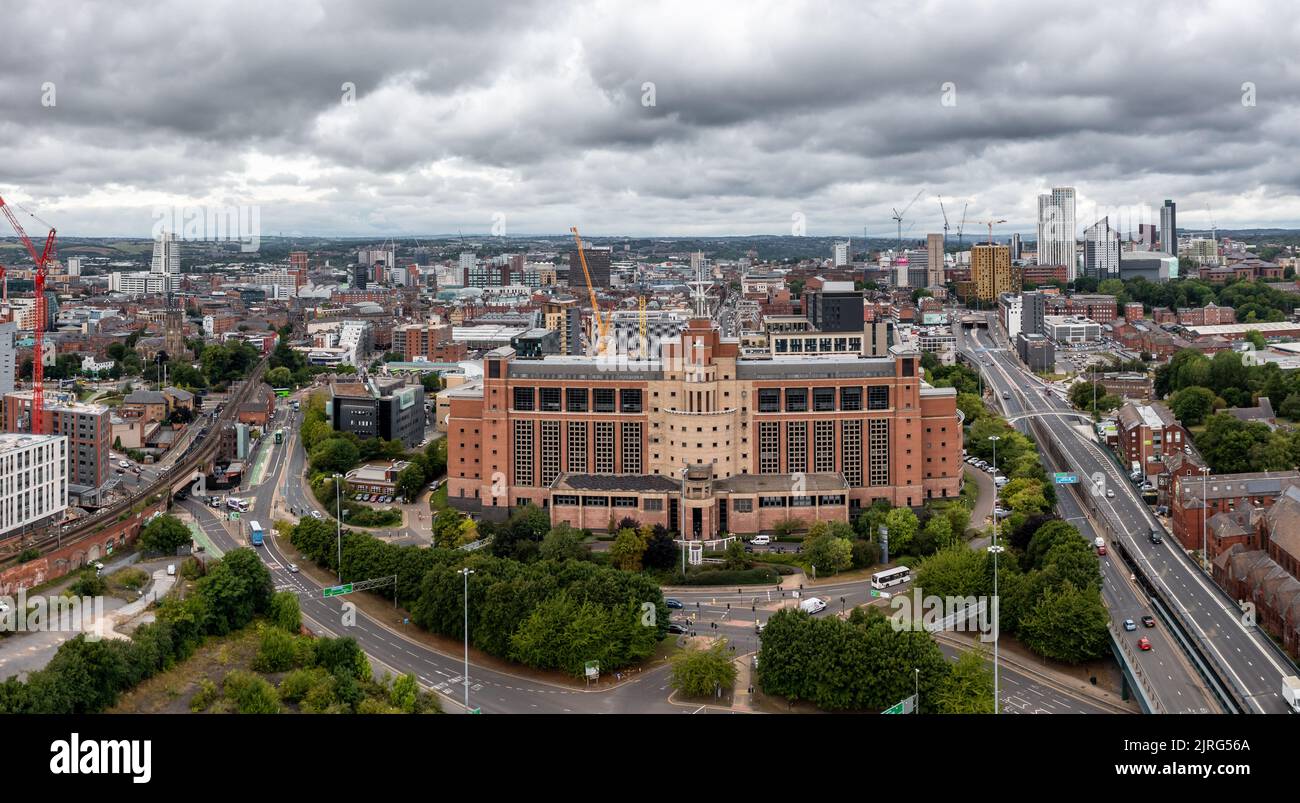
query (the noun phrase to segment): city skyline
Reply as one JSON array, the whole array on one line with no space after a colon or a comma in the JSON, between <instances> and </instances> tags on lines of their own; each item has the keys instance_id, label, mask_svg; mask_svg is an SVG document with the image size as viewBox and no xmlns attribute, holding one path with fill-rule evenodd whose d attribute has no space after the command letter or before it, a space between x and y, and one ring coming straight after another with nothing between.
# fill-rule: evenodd
<instances>
[{"instance_id":1,"label":"city skyline","mask_svg":"<svg viewBox=\"0 0 1300 803\"><path fill-rule=\"evenodd\" d=\"M259 206L262 232L309 236L402 236L435 232L552 234L576 224L592 235L786 234L796 227L818 236L889 236L891 210L923 190L907 219L915 236L942 229L936 194L944 197L953 231L967 202L967 222L1006 218L1000 232L1033 230L1037 195L1059 186L1077 187L1080 222L1131 209L1130 226L1158 221L1161 200L1177 199L1184 228L1300 227L1300 177L1274 157L1294 145L1295 92L1285 60L1261 60L1221 46L1226 22L1258 52L1290 47L1279 4L1158 5L1139 27L1098 15L1062 25L1033 3L1012 10L1022 35L1009 48L1005 24L975 19L939 25L942 10L902 3L808 9L733 7L507 4L490 15L458 8L354 3L323 11L306 2L274 7L240 3L175 12L70 6L57 42L65 56L45 62L13 50L0 56L4 196L55 220L67 236L143 236L150 231L156 206ZM38 41L51 11L10 19L16 40ZM177 45L155 55L137 48L132 29ZM1152 28L1179 32L1178 45L1150 38ZM864 44L861 31L892 31Z\"/></svg>"}]
</instances>

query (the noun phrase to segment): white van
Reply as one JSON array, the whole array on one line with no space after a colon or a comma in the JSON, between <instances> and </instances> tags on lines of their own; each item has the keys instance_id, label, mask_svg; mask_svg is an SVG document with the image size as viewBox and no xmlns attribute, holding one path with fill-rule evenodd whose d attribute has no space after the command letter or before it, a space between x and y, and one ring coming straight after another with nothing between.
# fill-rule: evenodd
<instances>
[{"instance_id":1,"label":"white van","mask_svg":"<svg viewBox=\"0 0 1300 803\"><path fill-rule=\"evenodd\" d=\"M175 576L176 570L175 564L169 564L167 567L167 572L168 576Z\"/></svg>"},{"instance_id":2,"label":"white van","mask_svg":"<svg viewBox=\"0 0 1300 803\"><path fill-rule=\"evenodd\" d=\"M754 546L766 546L770 544L770 537L766 535L757 535L749 542Z\"/></svg>"},{"instance_id":3,"label":"white van","mask_svg":"<svg viewBox=\"0 0 1300 803\"><path fill-rule=\"evenodd\" d=\"M804 600L800 604L800 610L810 614L815 614L825 609L827 606L825 602L819 598L812 597Z\"/></svg>"}]
</instances>

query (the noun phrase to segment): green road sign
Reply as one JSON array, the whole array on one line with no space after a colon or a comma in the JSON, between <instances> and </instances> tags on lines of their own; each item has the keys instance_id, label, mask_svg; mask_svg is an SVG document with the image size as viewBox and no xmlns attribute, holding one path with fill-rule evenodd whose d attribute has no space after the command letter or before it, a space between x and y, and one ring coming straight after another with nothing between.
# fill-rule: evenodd
<instances>
[{"instance_id":1,"label":"green road sign","mask_svg":"<svg viewBox=\"0 0 1300 803\"><path fill-rule=\"evenodd\" d=\"M231 512L230 516L230 520L237 521L241 518L239 512Z\"/></svg>"},{"instance_id":2,"label":"green road sign","mask_svg":"<svg viewBox=\"0 0 1300 803\"><path fill-rule=\"evenodd\" d=\"M350 583L342 585L323 588L323 596L327 598L330 597L344 595L353 592L353 584Z\"/></svg>"},{"instance_id":3,"label":"green road sign","mask_svg":"<svg viewBox=\"0 0 1300 803\"><path fill-rule=\"evenodd\" d=\"M481 714L481 708L477 707L475 708L470 710L469 713L472 714Z\"/></svg>"},{"instance_id":4,"label":"green road sign","mask_svg":"<svg viewBox=\"0 0 1300 803\"><path fill-rule=\"evenodd\" d=\"M882 714L900 714L904 713L904 704L901 702L883 711Z\"/></svg>"},{"instance_id":5,"label":"green road sign","mask_svg":"<svg viewBox=\"0 0 1300 803\"><path fill-rule=\"evenodd\" d=\"M882 712L882 714L910 714L914 712L917 698L913 695L906 698Z\"/></svg>"}]
</instances>

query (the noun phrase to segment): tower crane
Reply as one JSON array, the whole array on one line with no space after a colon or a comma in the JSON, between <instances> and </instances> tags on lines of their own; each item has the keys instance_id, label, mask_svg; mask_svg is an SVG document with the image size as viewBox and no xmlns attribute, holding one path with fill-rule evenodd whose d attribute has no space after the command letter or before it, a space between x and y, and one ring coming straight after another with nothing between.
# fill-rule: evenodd
<instances>
[{"instance_id":1,"label":"tower crane","mask_svg":"<svg viewBox=\"0 0 1300 803\"><path fill-rule=\"evenodd\" d=\"M10 205L0 196L0 210L21 240L34 264L35 306L34 334L35 340L35 357L33 363L33 392L31 430L33 434L41 434L44 427L42 412L44 408L43 379L43 332L47 319L45 291L45 282L47 274L47 264L52 257L56 235L56 231L51 225L42 250L38 253L35 246L14 214ZM49 225L28 211L31 217L44 225Z\"/></svg>"},{"instance_id":2,"label":"tower crane","mask_svg":"<svg viewBox=\"0 0 1300 803\"><path fill-rule=\"evenodd\" d=\"M943 226L944 244L946 250L946 239L948 235L949 227L949 222L946 215L946 210L944 207L941 196L937 196L937 199L940 206L944 222Z\"/></svg>"},{"instance_id":3,"label":"tower crane","mask_svg":"<svg viewBox=\"0 0 1300 803\"><path fill-rule=\"evenodd\" d=\"M902 237L902 224L904 216L919 197L923 194L924 190L922 188L903 209L901 212L896 208L892 209L893 213L891 219L895 220L897 224L898 250L901 254L902 249L901 245Z\"/></svg>"},{"instance_id":4,"label":"tower crane","mask_svg":"<svg viewBox=\"0 0 1300 803\"><path fill-rule=\"evenodd\" d=\"M987 225L989 232L989 239L988 244L993 245L993 236L992 229L994 225L1007 222L1007 219L999 219L995 220L980 221L980 225Z\"/></svg>"},{"instance_id":5,"label":"tower crane","mask_svg":"<svg viewBox=\"0 0 1300 803\"><path fill-rule=\"evenodd\" d=\"M959 241L959 252L964 250L964 241L963 234L967 208L968 208L968 201L963 205L962 217L957 228L957 232Z\"/></svg>"},{"instance_id":6,"label":"tower crane","mask_svg":"<svg viewBox=\"0 0 1300 803\"><path fill-rule=\"evenodd\" d=\"M574 235L580 261L589 293L589 296L593 311L593 317L598 327L598 340L596 346L596 354L602 354L607 344L607 327L605 319L600 315L600 309L591 279L580 235L578 230L576 226L570 228Z\"/></svg>"}]
</instances>

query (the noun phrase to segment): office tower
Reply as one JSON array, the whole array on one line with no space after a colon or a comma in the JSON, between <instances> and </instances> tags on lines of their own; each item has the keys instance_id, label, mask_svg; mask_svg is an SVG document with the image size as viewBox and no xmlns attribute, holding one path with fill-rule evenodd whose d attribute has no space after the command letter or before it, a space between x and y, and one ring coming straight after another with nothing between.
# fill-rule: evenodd
<instances>
[{"instance_id":1,"label":"office tower","mask_svg":"<svg viewBox=\"0 0 1300 803\"><path fill-rule=\"evenodd\" d=\"M1044 317L1047 311L1047 295L1037 291L1029 291L1021 294L1021 308L1020 331L1026 334L1041 335L1045 333L1045 326Z\"/></svg>"},{"instance_id":2,"label":"office tower","mask_svg":"<svg viewBox=\"0 0 1300 803\"><path fill-rule=\"evenodd\" d=\"M834 267L843 267L849 265L849 255L850 241L844 241L842 242L836 242L833 249Z\"/></svg>"},{"instance_id":3,"label":"office tower","mask_svg":"<svg viewBox=\"0 0 1300 803\"><path fill-rule=\"evenodd\" d=\"M1138 236L1139 250L1144 251L1155 251L1159 243L1158 231L1155 224L1139 224L1139 231Z\"/></svg>"},{"instance_id":4,"label":"office tower","mask_svg":"<svg viewBox=\"0 0 1300 803\"><path fill-rule=\"evenodd\" d=\"M1022 259L1023 246L1021 236L1019 233L1013 233L1010 242L1010 254L1012 261Z\"/></svg>"},{"instance_id":5,"label":"office tower","mask_svg":"<svg viewBox=\"0 0 1300 803\"><path fill-rule=\"evenodd\" d=\"M1176 222L1176 204L1171 200L1166 199L1161 209L1160 236L1160 250L1174 256L1178 256L1178 244Z\"/></svg>"},{"instance_id":6,"label":"office tower","mask_svg":"<svg viewBox=\"0 0 1300 803\"><path fill-rule=\"evenodd\" d=\"M804 295L808 320L815 329L822 332L862 332L864 321L863 292L855 290L853 282L845 281L828 281L821 283L820 288L806 291Z\"/></svg>"},{"instance_id":7,"label":"office tower","mask_svg":"<svg viewBox=\"0 0 1300 803\"><path fill-rule=\"evenodd\" d=\"M175 275L180 273L180 242L176 234L169 232L163 232L159 238L154 242L150 273L159 274Z\"/></svg>"},{"instance_id":8,"label":"office tower","mask_svg":"<svg viewBox=\"0 0 1300 803\"><path fill-rule=\"evenodd\" d=\"M1119 278L1119 233L1109 226L1108 217L1104 217L1085 230L1083 241L1083 275L1100 281L1112 278Z\"/></svg>"},{"instance_id":9,"label":"office tower","mask_svg":"<svg viewBox=\"0 0 1300 803\"><path fill-rule=\"evenodd\" d=\"M592 288L608 288L610 284L611 260L611 249L607 247L600 247L584 246L584 254ZM585 287L586 279L583 274L583 267L578 252L575 248L569 252L569 285L575 287Z\"/></svg>"},{"instance_id":10,"label":"office tower","mask_svg":"<svg viewBox=\"0 0 1300 803\"><path fill-rule=\"evenodd\" d=\"M69 257L66 262L66 272L69 277L79 277L81 274L81 259L77 257Z\"/></svg>"},{"instance_id":11,"label":"office tower","mask_svg":"<svg viewBox=\"0 0 1300 803\"><path fill-rule=\"evenodd\" d=\"M1038 264L1043 265L1066 265L1068 281L1075 279L1076 259L1075 191L1072 187L1052 188L1051 193L1038 195Z\"/></svg>"},{"instance_id":12,"label":"office tower","mask_svg":"<svg viewBox=\"0 0 1300 803\"><path fill-rule=\"evenodd\" d=\"M1003 293L1019 291L1018 271L1012 269L1009 246L998 244L977 244L972 247L972 277L976 298L983 302L992 302Z\"/></svg>"},{"instance_id":13,"label":"office tower","mask_svg":"<svg viewBox=\"0 0 1300 803\"><path fill-rule=\"evenodd\" d=\"M352 283L354 288L362 290L367 289L370 273L369 266L360 264L352 266Z\"/></svg>"},{"instance_id":14,"label":"office tower","mask_svg":"<svg viewBox=\"0 0 1300 803\"><path fill-rule=\"evenodd\" d=\"M679 337L664 341L664 359L635 372L609 372L598 358L566 357L523 360L508 346L485 354L482 387L451 399L447 431L449 503L497 520L526 503L537 505L556 523L605 530L612 510L634 510L643 524L658 525L694 540L730 533L766 532L797 507L808 520L851 522L877 498L901 507L960 495L961 432L954 388L931 388L922 381L919 353L894 349L888 357L848 359L834 363L834 375L812 370L798 359L748 359L708 319L690 319ZM684 360L699 370L681 371Z\"/></svg>"},{"instance_id":15,"label":"office tower","mask_svg":"<svg viewBox=\"0 0 1300 803\"><path fill-rule=\"evenodd\" d=\"M944 286L944 236L940 233L929 233L927 237L927 277L926 286L933 287Z\"/></svg>"}]
</instances>

